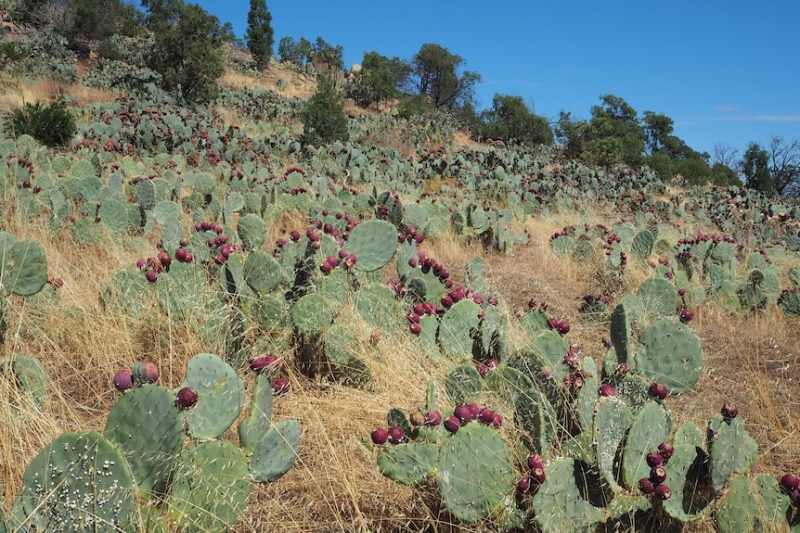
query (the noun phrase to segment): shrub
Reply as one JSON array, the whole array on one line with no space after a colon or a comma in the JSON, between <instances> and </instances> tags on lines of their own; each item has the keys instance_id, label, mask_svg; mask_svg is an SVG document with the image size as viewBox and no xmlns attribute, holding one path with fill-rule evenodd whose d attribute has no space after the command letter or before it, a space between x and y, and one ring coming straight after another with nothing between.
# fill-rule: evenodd
<instances>
[{"instance_id":1,"label":"shrub","mask_svg":"<svg viewBox=\"0 0 800 533\"><path fill-rule=\"evenodd\" d=\"M340 98L337 94L332 82L327 76L323 75L319 77L317 92L308 101L301 114L301 120L304 125L303 144L314 145L329 143L338 140L346 143L349 137L347 118L344 112Z\"/></svg>"},{"instance_id":2,"label":"shrub","mask_svg":"<svg viewBox=\"0 0 800 533\"><path fill-rule=\"evenodd\" d=\"M30 135L41 143L52 147L66 144L75 134L77 130L74 116L67 110L65 102L55 101L45 107L38 101L33 104L29 103L23 108L7 113L5 117L5 133L9 136L15 138L25 134Z\"/></svg>"}]
</instances>

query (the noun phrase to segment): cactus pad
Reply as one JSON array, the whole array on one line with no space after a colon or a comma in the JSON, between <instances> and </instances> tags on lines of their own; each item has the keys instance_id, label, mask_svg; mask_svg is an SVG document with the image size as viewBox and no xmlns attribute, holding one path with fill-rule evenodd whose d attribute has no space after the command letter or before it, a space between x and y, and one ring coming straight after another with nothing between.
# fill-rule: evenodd
<instances>
[{"instance_id":1,"label":"cactus pad","mask_svg":"<svg viewBox=\"0 0 800 533\"><path fill-rule=\"evenodd\" d=\"M397 229L391 223L381 220L369 220L359 224L350 233L345 247L350 254L355 254L357 260L355 265L356 269L367 272L378 270L387 264L394 255L397 244Z\"/></svg>"},{"instance_id":2,"label":"cactus pad","mask_svg":"<svg viewBox=\"0 0 800 533\"><path fill-rule=\"evenodd\" d=\"M648 327L639 338L640 345L635 357L636 363L635 367L646 379L664 384L672 395L690 390L700 377L703 365L703 356L700 340L688 326L672 318L664 318Z\"/></svg>"},{"instance_id":3,"label":"cactus pad","mask_svg":"<svg viewBox=\"0 0 800 533\"><path fill-rule=\"evenodd\" d=\"M593 489L582 474L586 465L569 457L552 462L546 469L546 480L539 488L531 503L536 519L543 533L562 533L568 531L578 533L594 533L599 523L606 520L605 508L594 505L584 497L586 493Z\"/></svg>"},{"instance_id":4,"label":"cactus pad","mask_svg":"<svg viewBox=\"0 0 800 533\"><path fill-rule=\"evenodd\" d=\"M219 437L229 428L238 417L244 403L244 387L242 381L231 367L217 356L209 353L202 353L194 356L188 363L186 377L180 388L185 387L192 387L198 394L197 405L186 413L189 434L198 439L211 439Z\"/></svg>"},{"instance_id":5,"label":"cactus pad","mask_svg":"<svg viewBox=\"0 0 800 533\"><path fill-rule=\"evenodd\" d=\"M267 431L257 443L253 452L250 464L250 471L254 480L261 482L272 482L283 476L294 463L299 446L300 434L300 424L294 420L287 420L277 424Z\"/></svg>"},{"instance_id":6,"label":"cactus pad","mask_svg":"<svg viewBox=\"0 0 800 533\"><path fill-rule=\"evenodd\" d=\"M638 486L638 481L644 477L649 477L650 469L646 461L647 455L658 448L659 444L666 442L671 432L672 422L671 416L666 406L655 401L649 401L636 416L627 435L623 456L623 479L626 485L631 488Z\"/></svg>"}]
</instances>

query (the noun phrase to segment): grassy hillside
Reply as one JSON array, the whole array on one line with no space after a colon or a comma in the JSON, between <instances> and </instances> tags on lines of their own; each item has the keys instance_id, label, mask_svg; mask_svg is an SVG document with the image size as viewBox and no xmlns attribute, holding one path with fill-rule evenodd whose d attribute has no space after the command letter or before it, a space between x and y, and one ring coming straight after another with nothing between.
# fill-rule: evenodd
<instances>
[{"instance_id":1,"label":"grassy hillside","mask_svg":"<svg viewBox=\"0 0 800 533\"><path fill-rule=\"evenodd\" d=\"M443 507L434 479L413 488L387 479L380 473L370 435L394 406L409 414L423 404L431 382L444 415L453 412L445 384L452 369L496 358L509 369L550 329L536 327L535 314L571 324L562 341L595 363L597 380L608 357L612 310L627 296L640 293L646 310L631 328L632 341L658 318L640 289L648 279L668 280L676 302L666 314L673 324L684 306L695 314L686 326L701 340L703 363L695 384L664 401L676 427L690 421L704 431L725 402L737 405L745 429L758 445L757 465L742 462L736 477L753 480L757 471L777 478L796 469L800 451L796 413L800 330L781 290L792 290L800 280L799 206L736 189L692 189L664 183L646 169L596 169L560 159L555 151L518 147L503 149L470 143L447 123L429 115L409 121L370 113L349 104L351 142L319 147L300 147L297 111L315 88L312 78L278 67L257 78L230 70L220 83L228 88L212 106L185 109L157 91L137 93L7 77L0 107L5 112L30 101L69 95L80 133L68 149L48 149L27 138L0 141L1 231L42 245L50 282L30 297L3 293L5 329L0 384L0 506L7 514L22 491L24 470L42 448L64 432L102 429L120 395L111 384L114 373L144 359L158 363L160 384L173 390L184 381L189 360L202 351L218 354L236 366L250 396L255 378L245 361L272 352L282 361L272 379L287 378L292 391L274 401L273 421L298 420L302 431L296 463L273 483L255 483L234 531L493 531L503 528L492 518L463 524ZM445 267L455 287L472 288L483 300L481 311L492 313L489 297L497 298L495 344L476 345L476 358L460 356L443 341L452 333L441 329L431 346L410 331L406 315L416 302L408 295L375 303L395 311L384 316L359 306L356 289L424 278L428 292L445 291L443 283L403 265L419 250ZM337 268L328 277L318 270L324 259L349 244L324 232L328 223L343 235L352 230L336 212L346 212L355 222L382 219L395 226L404 244L391 242L391 257L373 273ZM682 525L655 511L607 525L610 531L716 531L715 517L725 513L727 483L694 522ZM523 425L508 398L487 389L479 398L504 415L499 434L513 456L516 477L524 474ZM333 303L332 319L309 336L291 313L302 294L321 294ZM258 249L272 255L281 266L277 288L259 292L241 270ZM19 355L37 359L46 373L46 392L38 404L11 365ZM569 437L578 435L574 422L560 427L545 453L546 472L564 456L581 457ZM156 257L161 248L173 257L173 269L149 284L136 266L138 259ZM215 259L221 247L205 245L212 233L194 229L202 221L217 223L235 248L222 266ZM338 326L347 333L346 362L339 365L324 343L326 331ZM594 316L580 311L586 295L599 295L605 303ZM265 222L254 238L239 223L251 214ZM315 252L305 234L318 220L322 246ZM178 246L194 252L195 262L179 265L174 258ZM5 290L13 289L13 263L3 262ZM167 512L153 531L178 531ZM653 239L643 253L633 242L645 230ZM245 413L222 437L238 445L238 426ZM702 235L730 236L730 249L724 247ZM522 515L535 504L527 494L518 498ZM470 270L476 257L484 262L482 277ZM265 319L267 297L281 304ZM409 225L425 237L411 245ZM513 485L504 513L516 507ZM80 64L78 82L94 67ZM645 500L631 485L623 492ZM787 496L776 497L786 509L791 507ZM303 234L294 244L290 231ZM755 282L754 269L767 281Z\"/></svg>"}]
</instances>

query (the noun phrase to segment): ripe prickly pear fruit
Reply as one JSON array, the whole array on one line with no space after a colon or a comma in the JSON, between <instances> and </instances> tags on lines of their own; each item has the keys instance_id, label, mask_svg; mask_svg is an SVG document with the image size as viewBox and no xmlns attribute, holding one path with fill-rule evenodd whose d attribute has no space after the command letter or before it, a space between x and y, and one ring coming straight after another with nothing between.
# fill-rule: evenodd
<instances>
[{"instance_id":1,"label":"ripe prickly pear fruit","mask_svg":"<svg viewBox=\"0 0 800 533\"><path fill-rule=\"evenodd\" d=\"M428 411L425 415L425 420L424 425L431 427L437 426L441 423L442 419L441 413L437 411Z\"/></svg>"},{"instance_id":2,"label":"ripe prickly pear fruit","mask_svg":"<svg viewBox=\"0 0 800 533\"><path fill-rule=\"evenodd\" d=\"M488 407L484 407L479 411L478 419L481 423L486 424L491 424L495 414L494 410Z\"/></svg>"},{"instance_id":3,"label":"ripe prickly pear fruit","mask_svg":"<svg viewBox=\"0 0 800 533\"><path fill-rule=\"evenodd\" d=\"M278 378L273 384L273 396L282 396L287 394L290 390L290 385L287 379L283 378Z\"/></svg>"},{"instance_id":4,"label":"ripe prickly pear fruit","mask_svg":"<svg viewBox=\"0 0 800 533\"><path fill-rule=\"evenodd\" d=\"M452 307L453 303L454 303L452 297L447 295L446 295L441 298L441 301L442 307L447 308L445 309Z\"/></svg>"},{"instance_id":5,"label":"ripe prickly pear fruit","mask_svg":"<svg viewBox=\"0 0 800 533\"><path fill-rule=\"evenodd\" d=\"M176 402L179 408L182 410L188 409L192 407L196 404L198 400L198 396L197 392L193 389L189 387L182 387L178 392L176 398Z\"/></svg>"},{"instance_id":6,"label":"ripe prickly pear fruit","mask_svg":"<svg viewBox=\"0 0 800 533\"><path fill-rule=\"evenodd\" d=\"M460 405L455 408L454 412L454 416L456 416L461 424L468 423L471 419L471 414L470 410L467 405Z\"/></svg>"},{"instance_id":7,"label":"ripe prickly pear fruit","mask_svg":"<svg viewBox=\"0 0 800 533\"><path fill-rule=\"evenodd\" d=\"M780 483L781 487L788 493L791 493L792 491L797 490L800 486L800 478L792 473L787 473L782 476Z\"/></svg>"},{"instance_id":8,"label":"ripe prickly pear fruit","mask_svg":"<svg viewBox=\"0 0 800 533\"><path fill-rule=\"evenodd\" d=\"M157 271L153 269L148 269L145 275L147 280L151 283L155 283L157 281L158 275Z\"/></svg>"},{"instance_id":9,"label":"ripe prickly pear fruit","mask_svg":"<svg viewBox=\"0 0 800 533\"><path fill-rule=\"evenodd\" d=\"M484 364L480 364L478 368L479 373L483 379L484 378L488 375L488 374L490 370L488 366Z\"/></svg>"},{"instance_id":10,"label":"ripe prickly pear fruit","mask_svg":"<svg viewBox=\"0 0 800 533\"><path fill-rule=\"evenodd\" d=\"M456 433L460 429L461 425L459 418L455 415L449 415L444 421L444 426L447 431L452 434Z\"/></svg>"},{"instance_id":11,"label":"ripe prickly pear fruit","mask_svg":"<svg viewBox=\"0 0 800 533\"><path fill-rule=\"evenodd\" d=\"M680 312L679 316L682 323L687 323L692 320L694 316L694 312L689 309L684 307Z\"/></svg>"},{"instance_id":12,"label":"ripe prickly pear fruit","mask_svg":"<svg viewBox=\"0 0 800 533\"><path fill-rule=\"evenodd\" d=\"M134 380L141 385L145 385L155 383L159 376L159 372L155 363L151 361L139 361L134 366L132 373Z\"/></svg>"},{"instance_id":13,"label":"ripe prickly pear fruit","mask_svg":"<svg viewBox=\"0 0 800 533\"><path fill-rule=\"evenodd\" d=\"M416 427L421 426L425 424L425 417L421 411L415 411L409 416L409 420L412 426Z\"/></svg>"},{"instance_id":14,"label":"ripe prickly pear fruit","mask_svg":"<svg viewBox=\"0 0 800 533\"><path fill-rule=\"evenodd\" d=\"M724 419L729 421L732 420L738 416L738 408L734 405L726 402L721 409L721 413Z\"/></svg>"},{"instance_id":15,"label":"ripe prickly pear fruit","mask_svg":"<svg viewBox=\"0 0 800 533\"><path fill-rule=\"evenodd\" d=\"M651 468L650 475L650 480L655 484L663 483L665 481L667 474L665 469L661 466L658 466Z\"/></svg>"},{"instance_id":16,"label":"ripe prickly pear fruit","mask_svg":"<svg viewBox=\"0 0 800 533\"><path fill-rule=\"evenodd\" d=\"M668 461L672 456L674 452L673 446L667 443L661 443L658 447L658 453L663 457L664 461Z\"/></svg>"},{"instance_id":17,"label":"ripe prickly pear fruit","mask_svg":"<svg viewBox=\"0 0 800 533\"><path fill-rule=\"evenodd\" d=\"M251 370L255 372L259 373L265 370L270 371L275 370L279 364L277 356L271 354L267 354L269 355L254 358L249 361L249 365Z\"/></svg>"},{"instance_id":18,"label":"ripe prickly pear fruit","mask_svg":"<svg viewBox=\"0 0 800 533\"><path fill-rule=\"evenodd\" d=\"M541 456L537 454L530 454L527 458L527 464L530 470L533 470L537 468L544 469L544 464L543 460Z\"/></svg>"},{"instance_id":19,"label":"ripe prickly pear fruit","mask_svg":"<svg viewBox=\"0 0 800 533\"><path fill-rule=\"evenodd\" d=\"M531 470L530 477L533 485L537 486L542 484L546 480L546 476L545 472L543 468L535 468Z\"/></svg>"},{"instance_id":20,"label":"ripe prickly pear fruit","mask_svg":"<svg viewBox=\"0 0 800 533\"><path fill-rule=\"evenodd\" d=\"M671 496L671 489L665 484L661 483L654 486L654 492L658 498L662 500L668 500Z\"/></svg>"},{"instance_id":21,"label":"ripe prickly pear fruit","mask_svg":"<svg viewBox=\"0 0 800 533\"><path fill-rule=\"evenodd\" d=\"M405 436L403 429L399 427L393 427L388 429L388 439L391 444L398 444L404 442Z\"/></svg>"},{"instance_id":22,"label":"ripe prickly pear fruit","mask_svg":"<svg viewBox=\"0 0 800 533\"><path fill-rule=\"evenodd\" d=\"M654 492L655 487L652 481L648 478L643 478L639 480L638 487L641 492L645 494L649 494Z\"/></svg>"},{"instance_id":23,"label":"ripe prickly pear fruit","mask_svg":"<svg viewBox=\"0 0 800 533\"><path fill-rule=\"evenodd\" d=\"M517 482L517 491L522 494L527 494L530 490L531 482L529 476L524 476Z\"/></svg>"},{"instance_id":24,"label":"ripe prickly pear fruit","mask_svg":"<svg viewBox=\"0 0 800 533\"><path fill-rule=\"evenodd\" d=\"M480 409L477 405L473 403L474 404L468 404L467 407L469 411L470 415L470 421L474 421L478 420L478 417L480 413Z\"/></svg>"},{"instance_id":25,"label":"ripe prickly pear fruit","mask_svg":"<svg viewBox=\"0 0 800 533\"><path fill-rule=\"evenodd\" d=\"M373 443L377 445L382 445L386 443L388 439L388 433L387 429L383 428L379 428L374 430L371 434L371 438Z\"/></svg>"},{"instance_id":26,"label":"ripe prickly pear fruit","mask_svg":"<svg viewBox=\"0 0 800 533\"><path fill-rule=\"evenodd\" d=\"M301 232L297 230L293 230L290 232L290 236L291 240L295 242L300 240L301 236Z\"/></svg>"},{"instance_id":27,"label":"ripe prickly pear fruit","mask_svg":"<svg viewBox=\"0 0 800 533\"><path fill-rule=\"evenodd\" d=\"M651 385L649 389L649 394L653 397L659 400L663 400L667 397L668 393L667 387L665 385L654 382Z\"/></svg>"},{"instance_id":28,"label":"ripe prickly pear fruit","mask_svg":"<svg viewBox=\"0 0 800 533\"><path fill-rule=\"evenodd\" d=\"M652 452L647 455L646 460L647 464L652 468L659 467L663 464L663 458L658 452Z\"/></svg>"},{"instance_id":29,"label":"ripe prickly pear fruit","mask_svg":"<svg viewBox=\"0 0 800 533\"><path fill-rule=\"evenodd\" d=\"M607 384L603 384L599 389L599 395L603 397L615 397L616 393L615 388Z\"/></svg>"},{"instance_id":30,"label":"ripe prickly pear fruit","mask_svg":"<svg viewBox=\"0 0 800 533\"><path fill-rule=\"evenodd\" d=\"M133 387L133 381L132 372L129 370L120 370L114 375L113 383L116 389L121 392L125 392Z\"/></svg>"},{"instance_id":31,"label":"ripe prickly pear fruit","mask_svg":"<svg viewBox=\"0 0 800 533\"><path fill-rule=\"evenodd\" d=\"M557 330L559 334L564 335L566 335L570 330L570 325L569 323L565 321L560 321L562 322L559 322L555 329Z\"/></svg>"},{"instance_id":32,"label":"ripe prickly pear fruit","mask_svg":"<svg viewBox=\"0 0 800 533\"><path fill-rule=\"evenodd\" d=\"M502 425L503 420L501 415L499 413L495 413L494 417L493 417L491 422L491 426L496 429L499 429Z\"/></svg>"},{"instance_id":33,"label":"ripe prickly pear fruit","mask_svg":"<svg viewBox=\"0 0 800 533\"><path fill-rule=\"evenodd\" d=\"M321 272L325 275L329 274L333 268L330 263L327 262L323 262L320 266L319 268Z\"/></svg>"},{"instance_id":34,"label":"ripe prickly pear fruit","mask_svg":"<svg viewBox=\"0 0 800 533\"><path fill-rule=\"evenodd\" d=\"M419 323L413 322L410 325L410 332L415 335L419 335L421 333L422 329Z\"/></svg>"}]
</instances>

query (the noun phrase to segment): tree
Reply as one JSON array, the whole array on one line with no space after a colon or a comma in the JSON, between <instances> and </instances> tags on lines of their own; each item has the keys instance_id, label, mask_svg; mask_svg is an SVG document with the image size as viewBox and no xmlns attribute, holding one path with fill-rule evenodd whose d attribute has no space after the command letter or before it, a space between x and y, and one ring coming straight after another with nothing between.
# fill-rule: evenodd
<instances>
[{"instance_id":1,"label":"tree","mask_svg":"<svg viewBox=\"0 0 800 533\"><path fill-rule=\"evenodd\" d=\"M513 139L519 142L535 144L552 144L554 140L552 132L548 123L544 118L533 113L520 96L494 94L492 108L482 114L482 123L479 127L483 136L502 139L507 141Z\"/></svg>"},{"instance_id":2,"label":"tree","mask_svg":"<svg viewBox=\"0 0 800 533\"><path fill-rule=\"evenodd\" d=\"M647 149L651 155L659 152L663 152L669 146L674 128L674 123L672 119L663 114L657 113L650 111L645 111L642 121L645 137Z\"/></svg>"},{"instance_id":3,"label":"tree","mask_svg":"<svg viewBox=\"0 0 800 533\"><path fill-rule=\"evenodd\" d=\"M165 89L178 93L189 102L206 102L214 98L218 91L216 80L225 72L221 49L224 33L218 18L209 14L197 4L186 4L181 0L142 0L143 6L149 9L147 24L153 31L155 41L150 61L150 67L163 77Z\"/></svg>"},{"instance_id":4,"label":"tree","mask_svg":"<svg viewBox=\"0 0 800 533\"><path fill-rule=\"evenodd\" d=\"M412 60L411 82L420 94L429 97L437 109L443 107L451 110L467 102L474 102L474 86L481 81L481 77L477 72L467 71L459 74L459 69L466 64L464 59L457 55L450 53L447 49L436 44L427 43L422 45L420 50Z\"/></svg>"},{"instance_id":5,"label":"tree","mask_svg":"<svg viewBox=\"0 0 800 533\"><path fill-rule=\"evenodd\" d=\"M389 58L373 51L365 53L361 65L362 69L355 76L352 91L353 98L361 105L368 106L374 103L379 104L399 95L399 88L404 85L411 71L411 66L405 61L397 57Z\"/></svg>"},{"instance_id":6,"label":"tree","mask_svg":"<svg viewBox=\"0 0 800 533\"><path fill-rule=\"evenodd\" d=\"M304 145L316 145L328 143L338 140L346 143L349 137L347 118L344 112L341 101L331 80L328 76L322 75L318 77L318 84L316 92L307 102L300 115L300 119L304 126L302 141Z\"/></svg>"},{"instance_id":7,"label":"tree","mask_svg":"<svg viewBox=\"0 0 800 533\"><path fill-rule=\"evenodd\" d=\"M721 164L732 169L736 167L739 161L738 156L738 149L727 143L716 143L713 148L713 160L714 164Z\"/></svg>"},{"instance_id":8,"label":"tree","mask_svg":"<svg viewBox=\"0 0 800 533\"><path fill-rule=\"evenodd\" d=\"M757 143L751 142L744 154L741 163L742 172L745 177L745 187L756 190L770 196L775 192L772 176L770 175L769 162L769 154Z\"/></svg>"},{"instance_id":9,"label":"tree","mask_svg":"<svg viewBox=\"0 0 800 533\"><path fill-rule=\"evenodd\" d=\"M264 69L268 64L273 54L274 38L274 32L271 26L272 17L267 7L265 0L250 0L250 8L247 18L248 26L246 34L247 46L252 55L258 69Z\"/></svg>"},{"instance_id":10,"label":"tree","mask_svg":"<svg viewBox=\"0 0 800 533\"><path fill-rule=\"evenodd\" d=\"M278 54L282 62L289 62L301 65L310 59L312 52L312 43L303 37L299 41L295 41L292 37L286 36L280 40L278 48Z\"/></svg>"},{"instance_id":11,"label":"tree","mask_svg":"<svg viewBox=\"0 0 800 533\"><path fill-rule=\"evenodd\" d=\"M769 151L770 163L775 190L780 196L792 195L797 196L800 192L800 140L785 141L782 137L774 135L770 139Z\"/></svg>"}]
</instances>

